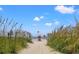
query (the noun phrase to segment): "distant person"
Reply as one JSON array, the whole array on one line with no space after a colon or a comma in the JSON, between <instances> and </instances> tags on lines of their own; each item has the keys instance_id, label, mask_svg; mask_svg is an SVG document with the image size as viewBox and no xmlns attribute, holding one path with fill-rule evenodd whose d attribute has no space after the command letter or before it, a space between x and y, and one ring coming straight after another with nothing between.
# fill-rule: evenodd
<instances>
[{"instance_id":1,"label":"distant person","mask_svg":"<svg viewBox=\"0 0 79 59\"><path fill-rule=\"evenodd\" d=\"M38 36L38 41L41 41L41 36Z\"/></svg>"}]
</instances>

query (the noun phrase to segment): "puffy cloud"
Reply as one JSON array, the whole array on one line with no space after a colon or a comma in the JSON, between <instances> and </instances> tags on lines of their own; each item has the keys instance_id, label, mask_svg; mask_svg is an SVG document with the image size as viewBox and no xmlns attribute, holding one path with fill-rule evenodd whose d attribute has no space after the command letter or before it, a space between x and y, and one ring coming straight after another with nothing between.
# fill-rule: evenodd
<instances>
[{"instance_id":1,"label":"puffy cloud","mask_svg":"<svg viewBox=\"0 0 79 59\"><path fill-rule=\"evenodd\" d=\"M40 19L43 19L44 17L45 16L40 16Z\"/></svg>"},{"instance_id":2,"label":"puffy cloud","mask_svg":"<svg viewBox=\"0 0 79 59\"><path fill-rule=\"evenodd\" d=\"M33 19L35 21L39 21L45 17L43 16L37 17L37 16Z\"/></svg>"},{"instance_id":3,"label":"puffy cloud","mask_svg":"<svg viewBox=\"0 0 79 59\"><path fill-rule=\"evenodd\" d=\"M56 5L55 10L63 14L71 14L75 12L76 11L73 6L69 7L63 6L57 6Z\"/></svg>"},{"instance_id":4,"label":"puffy cloud","mask_svg":"<svg viewBox=\"0 0 79 59\"><path fill-rule=\"evenodd\" d=\"M36 17L32 20L36 21L40 21L40 18L38 17Z\"/></svg>"},{"instance_id":5,"label":"puffy cloud","mask_svg":"<svg viewBox=\"0 0 79 59\"><path fill-rule=\"evenodd\" d=\"M52 26L52 23L45 23L46 26Z\"/></svg>"}]
</instances>

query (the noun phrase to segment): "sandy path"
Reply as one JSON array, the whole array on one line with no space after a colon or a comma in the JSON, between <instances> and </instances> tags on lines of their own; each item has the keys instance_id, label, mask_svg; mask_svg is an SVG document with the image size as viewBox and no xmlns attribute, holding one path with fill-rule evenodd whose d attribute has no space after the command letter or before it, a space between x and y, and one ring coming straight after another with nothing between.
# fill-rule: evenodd
<instances>
[{"instance_id":1,"label":"sandy path","mask_svg":"<svg viewBox=\"0 0 79 59\"><path fill-rule=\"evenodd\" d=\"M59 52L55 51L56 50L49 48L51 47L46 46L47 42L45 39L41 39L43 40L41 42L36 40L37 39L33 39L33 43L28 43L28 47L20 51L19 54L61 54Z\"/></svg>"}]
</instances>

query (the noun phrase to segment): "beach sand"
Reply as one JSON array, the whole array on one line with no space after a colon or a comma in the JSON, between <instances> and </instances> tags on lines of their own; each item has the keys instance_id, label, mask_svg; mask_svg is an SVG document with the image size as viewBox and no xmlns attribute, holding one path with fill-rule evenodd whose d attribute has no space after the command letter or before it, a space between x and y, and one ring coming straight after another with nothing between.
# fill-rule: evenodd
<instances>
[{"instance_id":1,"label":"beach sand","mask_svg":"<svg viewBox=\"0 0 79 59\"><path fill-rule=\"evenodd\" d=\"M19 51L19 54L62 54L60 52L56 51L53 49L51 49L51 48L47 46L47 40L46 39L42 39L42 41L39 41L36 39L31 40L34 42L32 43L28 43L28 47L23 49L24 50Z\"/></svg>"}]
</instances>

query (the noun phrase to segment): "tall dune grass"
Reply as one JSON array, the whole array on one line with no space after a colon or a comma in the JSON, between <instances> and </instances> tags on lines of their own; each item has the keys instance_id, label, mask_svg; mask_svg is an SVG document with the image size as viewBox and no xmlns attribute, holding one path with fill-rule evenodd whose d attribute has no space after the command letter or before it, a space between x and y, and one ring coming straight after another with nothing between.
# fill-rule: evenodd
<instances>
[{"instance_id":1,"label":"tall dune grass","mask_svg":"<svg viewBox=\"0 0 79 59\"><path fill-rule=\"evenodd\" d=\"M79 21L78 23L77 19L75 19L76 21L76 26L75 27L71 26L70 25L66 27L62 26L58 29L57 28L57 32L56 30L49 34L48 37L48 41L47 45L53 48L54 48L59 51L63 53L69 53L70 54L75 53L79 53Z\"/></svg>"},{"instance_id":2,"label":"tall dune grass","mask_svg":"<svg viewBox=\"0 0 79 59\"><path fill-rule=\"evenodd\" d=\"M29 32L30 37L26 36L25 32L23 31L21 27L23 26L21 24L20 26L16 28L16 27L18 23L17 22L13 23L13 20L9 20L7 17L7 19L2 17L1 15L0 20L0 54L7 54L8 52L8 54L12 53L16 53L23 48L27 47L27 43L29 42L33 42L31 40L31 35ZM16 35L18 34L21 36ZM18 30L15 30L16 29Z\"/></svg>"}]
</instances>

